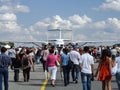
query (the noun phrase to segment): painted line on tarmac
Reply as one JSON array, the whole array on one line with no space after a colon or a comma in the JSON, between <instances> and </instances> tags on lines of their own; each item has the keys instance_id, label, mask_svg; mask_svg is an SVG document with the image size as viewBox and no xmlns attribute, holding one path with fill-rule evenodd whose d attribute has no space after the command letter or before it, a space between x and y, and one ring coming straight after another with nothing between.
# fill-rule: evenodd
<instances>
[{"instance_id":1,"label":"painted line on tarmac","mask_svg":"<svg viewBox=\"0 0 120 90\"><path fill-rule=\"evenodd\" d=\"M47 78L43 83L40 89L41 90L45 90L47 84L50 77L50 74L48 72L48 77Z\"/></svg>"}]
</instances>

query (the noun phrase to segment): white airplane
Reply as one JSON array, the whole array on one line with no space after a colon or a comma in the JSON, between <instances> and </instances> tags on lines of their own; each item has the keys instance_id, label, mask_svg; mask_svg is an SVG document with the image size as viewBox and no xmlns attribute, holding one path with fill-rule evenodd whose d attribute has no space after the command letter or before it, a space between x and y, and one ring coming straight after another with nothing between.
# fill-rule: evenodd
<instances>
[{"instance_id":1,"label":"white airplane","mask_svg":"<svg viewBox=\"0 0 120 90\"><path fill-rule=\"evenodd\" d=\"M21 46L25 46L29 44L32 44L37 46L40 47L43 45L46 45L50 43L53 45L57 46L58 47L64 46L66 42L70 42L72 40L68 39L62 39L62 35L61 34L62 30L60 29L52 29L47 31L49 32L47 33L49 33L52 31L52 32L56 31L54 32L59 31L59 38L55 39L57 38L47 40L45 41L4 41L6 40L0 41L1 42L8 44L10 42L14 43L15 45L16 43L16 46L20 45ZM73 31L71 30L63 30L66 31ZM47 37L48 37L48 36L47 35Z\"/></svg>"},{"instance_id":2,"label":"white airplane","mask_svg":"<svg viewBox=\"0 0 120 90\"><path fill-rule=\"evenodd\" d=\"M63 39L62 36L61 32L63 31L60 29L51 29L53 30L48 30L48 32L49 32L53 31L51 32L58 31L59 31L59 38L57 39L49 39L48 42L50 42L56 46L59 47L63 46L67 43L72 41L69 39ZM71 30L63 30L64 31L73 31Z\"/></svg>"},{"instance_id":3,"label":"white airplane","mask_svg":"<svg viewBox=\"0 0 120 90\"><path fill-rule=\"evenodd\" d=\"M55 39L57 38L47 40L45 41L0 41L1 42L11 42L15 43L19 44L17 43L26 44L33 44L39 47L43 46L41 45L46 45L50 43L58 47L64 46L65 45L69 43L74 44L78 43L80 47L81 46L84 46L88 44L93 44L100 43L98 44L106 43L110 43L110 42L114 43L118 43L118 40L108 40L94 41L77 41L73 42L71 38L71 40L69 39L63 39L62 36L61 32L63 31L60 29L50 29L52 30L48 30L49 34L51 33L49 32L59 31L59 38ZM64 31L73 31L71 30L63 30Z\"/></svg>"}]
</instances>

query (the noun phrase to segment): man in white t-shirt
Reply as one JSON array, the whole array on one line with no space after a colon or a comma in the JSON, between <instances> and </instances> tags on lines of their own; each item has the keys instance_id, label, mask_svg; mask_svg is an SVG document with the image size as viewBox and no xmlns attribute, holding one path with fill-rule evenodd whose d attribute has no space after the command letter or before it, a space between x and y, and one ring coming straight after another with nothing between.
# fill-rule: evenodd
<instances>
[{"instance_id":1,"label":"man in white t-shirt","mask_svg":"<svg viewBox=\"0 0 120 90\"><path fill-rule=\"evenodd\" d=\"M114 45L113 48L112 47L111 52L112 60L116 60L115 59L117 55L117 51Z\"/></svg>"},{"instance_id":2,"label":"man in white t-shirt","mask_svg":"<svg viewBox=\"0 0 120 90\"><path fill-rule=\"evenodd\" d=\"M78 48L79 47L74 46L73 49L74 50L71 50L70 54L70 58L73 63L72 72L72 76L73 82L78 83L79 71L80 71L79 66L80 55L78 51L77 52Z\"/></svg>"},{"instance_id":3,"label":"man in white t-shirt","mask_svg":"<svg viewBox=\"0 0 120 90\"><path fill-rule=\"evenodd\" d=\"M13 69L15 60L16 60L16 53L15 48L11 46L11 47L8 51L8 55L9 55L12 61L11 69Z\"/></svg>"},{"instance_id":4,"label":"man in white t-shirt","mask_svg":"<svg viewBox=\"0 0 120 90\"><path fill-rule=\"evenodd\" d=\"M84 47L84 52L85 52L80 58L80 62L81 74L81 78L83 86L83 90L91 90L91 80L93 73L94 68L94 64L93 55L92 57L89 53L89 47L85 46L87 47Z\"/></svg>"}]
</instances>

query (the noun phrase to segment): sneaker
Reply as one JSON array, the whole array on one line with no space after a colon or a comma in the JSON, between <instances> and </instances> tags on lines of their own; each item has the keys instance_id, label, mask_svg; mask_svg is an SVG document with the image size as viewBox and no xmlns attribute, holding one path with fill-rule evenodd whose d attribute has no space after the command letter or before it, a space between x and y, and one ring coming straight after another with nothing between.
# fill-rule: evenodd
<instances>
[{"instance_id":1,"label":"sneaker","mask_svg":"<svg viewBox=\"0 0 120 90\"><path fill-rule=\"evenodd\" d=\"M53 87L55 87L55 84L52 84Z\"/></svg>"},{"instance_id":2,"label":"sneaker","mask_svg":"<svg viewBox=\"0 0 120 90\"><path fill-rule=\"evenodd\" d=\"M78 83L77 79L75 82L76 83Z\"/></svg>"},{"instance_id":3,"label":"sneaker","mask_svg":"<svg viewBox=\"0 0 120 90\"><path fill-rule=\"evenodd\" d=\"M51 83L52 87L56 87L54 86L56 85Z\"/></svg>"},{"instance_id":4,"label":"sneaker","mask_svg":"<svg viewBox=\"0 0 120 90\"><path fill-rule=\"evenodd\" d=\"M64 84L64 86L67 86L67 84Z\"/></svg>"},{"instance_id":5,"label":"sneaker","mask_svg":"<svg viewBox=\"0 0 120 90\"><path fill-rule=\"evenodd\" d=\"M72 82L75 83L75 81Z\"/></svg>"}]
</instances>

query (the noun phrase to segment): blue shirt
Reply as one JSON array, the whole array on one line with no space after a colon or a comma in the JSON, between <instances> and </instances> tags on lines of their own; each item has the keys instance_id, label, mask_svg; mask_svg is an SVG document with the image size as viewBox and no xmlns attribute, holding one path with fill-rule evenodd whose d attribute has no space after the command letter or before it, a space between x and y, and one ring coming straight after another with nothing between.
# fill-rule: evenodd
<instances>
[{"instance_id":1,"label":"blue shirt","mask_svg":"<svg viewBox=\"0 0 120 90\"><path fill-rule=\"evenodd\" d=\"M68 62L70 58L70 55L68 54L64 54L64 52L61 56L62 62L62 66L64 66L68 65Z\"/></svg>"},{"instance_id":2,"label":"blue shirt","mask_svg":"<svg viewBox=\"0 0 120 90\"><path fill-rule=\"evenodd\" d=\"M7 55L5 53L1 53L0 56L0 68L8 68L8 66L12 64L11 58Z\"/></svg>"}]
</instances>

